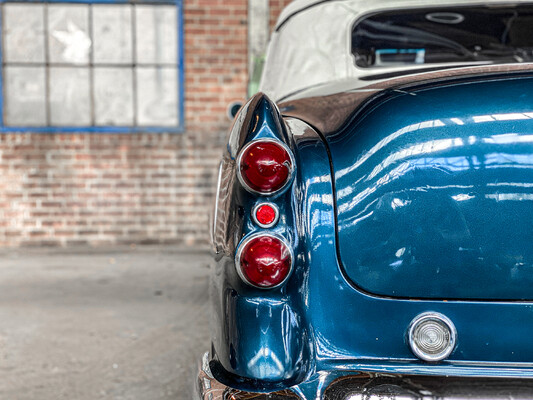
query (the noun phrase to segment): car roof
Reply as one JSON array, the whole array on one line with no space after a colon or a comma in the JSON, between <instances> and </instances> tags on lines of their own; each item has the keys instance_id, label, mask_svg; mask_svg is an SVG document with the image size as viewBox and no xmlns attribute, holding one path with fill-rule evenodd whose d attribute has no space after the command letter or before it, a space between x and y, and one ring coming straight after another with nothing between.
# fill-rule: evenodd
<instances>
[{"instance_id":1,"label":"car roof","mask_svg":"<svg viewBox=\"0 0 533 400\"><path fill-rule=\"evenodd\" d=\"M336 81L350 79L363 84L362 77L370 73L391 74L403 71L427 68L427 64L409 67L401 66L386 67L376 71L367 71L356 66L351 51L351 31L354 23L362 17L379 11L409 9L429 7L463 6L468 5L476 6L533 4L533 0L441 0L437 2L430 0L294 0L281 13L271 38L259 89L277 102L312 87ZM465 63L466 66L478 63ZM440 68L436 64L431 67Z\"/></svg>"},{"instance_id":2,"label":"car roof","mask_svg":"<svg viewBox=\"0 0 533 400\"><path fill-rule=\"evenodd\" d=\"M346 3L352 5L359 6L365 14L372 11L372 9L381 10L392 7L396 8L419 7L427 6L431 7L446 6L451 5L500 4L506 5L522 3L525 1L523 0L444 0L434 1L436 0L376 0L372 1L364 0L294 0L281 11L275 29L277 29L288 21L291 17L317 5L323 3Z\"/></svg>"}]
</instances>

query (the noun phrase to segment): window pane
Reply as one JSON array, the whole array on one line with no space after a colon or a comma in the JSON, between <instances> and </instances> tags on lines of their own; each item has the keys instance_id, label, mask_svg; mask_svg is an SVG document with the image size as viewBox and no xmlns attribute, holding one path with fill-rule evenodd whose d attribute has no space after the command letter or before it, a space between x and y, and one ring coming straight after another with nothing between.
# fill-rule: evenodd
<instances>
[{"instance_id":1,"label":"window pane","mask_svg":"<svg viewBox=\"0 0 533 400\"><path fill-rule=\"evenodd\" d=\"M5 108L4 112L6 125L15 126L46 125L45 94L45 71L44 67L24 67L4 66L5 90Z\"/></svg>"},{"instance_id":2,"label":"window pane","mask_svg":"<svg viewBox=\"0 0 533 400\"><path fill-rule=\"evenodd\" d=\"M145 63L154 64L158 63L177 64L177 7L156 5L157 6L139 5L135 7L136 11L136 54L138 63Z\"/></svg>"},{"instance_id":3,"label":"window pane","mask_svg":"<svg viewBox=\"0 0 533 400\"><path fill-rule=\"evenodd\" d=\"M88 28L88 5L75 5L56 4L48 6L48 22L49 62L57 63L88 64L91 45L91 41Z\"/></svg>"},{"instance_id":4,"label":"window pane","mask_svg":"<svg viewBox=\"0 0 533 400\"><path fill-rule=\"evenodd\" d=\"M3 8L4 16L3 20L4 22L3 32L4 36L4 45L3 56L4 62L45 62L44 43L44 6L39 4L4 4Z\"/></svg>"},{"instance_id":5,"label":"window pane","mask_svg":"<svg viewBox=\"0 0 533 400\"><path fill-rule=\"evenodd\" d=\"M0 6L3 22L0 33L4 35L2 39L3 77L3 106L4 126L67 127L114 126L129 127L165 127L174 128L180 126L179 69L179 7L167 4L95 3L86 1L45 3L38 0L34 2L3 2Z\"/></svg>"},{"instance_id":6,"label":"window pane","mask_svg":"<svg viewBox=\"0 0 533 400\"><path fill-rule=\"evenodd\" d=\"M137 112L138 124L144 126L176 126L178 122L177 87L177 70L174 68L160 68L140 67L136 69L137 89Z\"/></svg>"},{"instance_id":7,"label":"window pane","mask_svg":"<svg viewBox=\"0 0 533 400\"><path fill-rule=\"evenodd\" d=\"M51 125L56 126L87 126L91 124L90 96L89 85L89 70L85 68L57 67L51 67L49 72L50 86L50 109Z\"/></svg>"},{"instance_id":8,"label":"window pane","mask_svg":"<svg viewBox=\"0 0 533 400\"><path fill-rule=\"evenodd\" d=\"M133 101L132 78L132 69L128 68L112 68L94 67L94 74L95 113L96 125L133 125Z\"/></svg>"},{"instance_id":9,"label":"window pane","mask_svg":"<svg viewBox=\"0 0 533 400\"><path fill-rule=\"evenodd\" d=\"M93 5L93 18L94 64L129 64L133 63L132 54L132 10L130 5Z\"/></svg>"}]
</instances>

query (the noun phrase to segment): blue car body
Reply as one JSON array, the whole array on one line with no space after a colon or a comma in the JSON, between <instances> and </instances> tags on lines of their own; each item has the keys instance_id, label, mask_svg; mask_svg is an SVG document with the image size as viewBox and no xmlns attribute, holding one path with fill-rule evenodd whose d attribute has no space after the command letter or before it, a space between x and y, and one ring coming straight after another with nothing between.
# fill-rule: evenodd
<instances>
[{"instance_id":1,"label":"blue car body","mask_svg":"<svg viewBox=\"0 0 533 400\"><path fill-rule=\"evenodd\" d=\"M533 234L533 76L526 74L454 82L385 92L352 115L350 122L337 131L322 136L300 119L285 119L291 136L277 130L275 105L259 94L249 103L259 123L237 142L244 144L255 139L269 137L287 141L296 156L296 176L290 187L272 200L280 209L280 222L269 230L287 239L295 251L295 267L286 285L268 292L245 285L235 271L234 253L239 241L264 229L257 227L248 213L236 213L230 222L234 245L219 254L211 290L215 313L211 369L217 378L233 387L255 391L271 391L300 385L298 391L316 393L316 385L325 383L313 376L326 371L330 380L347 371L386 372L433 375L533 377L531 334L533 330L533 259L531 241ZM440 312L452 319L458 331L458 344L449 359L435 365L415 359L406 342L406 330L414 316L426 311ZM246 193L234 179L225 208L249 210L264 198ZM226 162L231 165L239 149L228 147ZM296 114L297 101L285 106Z\"/></svg>"},{"instance_id":2,"label":"blue car body","mask_svg":"<svg viewBox=\"0 0 533 400\"><path fill-rule=\"evenodd\" d=\"M256 95L244 106L235 120L221 166L214 237L216 265L212 275L211 296L214 313L212 324L212 348L207 361L212 378L226 386L245 392L290 393L302 399L322 398L332 384L346 376L387 376L533 379L533 213L533 73L527 68L489 67L451 73L431 72L415 79L398 79L365 88L320 96L303 97L275 103L262 93ZM236 176L238 151L252 141L267 138L285 143L295 156L295 177L283 191L269 197L246 192ZM294 252L294 266L286 283L269 291L246 284L236 271L235 256L240 244L254 234L268 232L285 239ZM458 339L449 357L439 362L424 362L413 355L406 335L415 317L426 312L440 313L454 322ZM280 220L273 228L260 228L250 215L255 206L267 199L279 208Z\"/></svg>"}]
</instances>

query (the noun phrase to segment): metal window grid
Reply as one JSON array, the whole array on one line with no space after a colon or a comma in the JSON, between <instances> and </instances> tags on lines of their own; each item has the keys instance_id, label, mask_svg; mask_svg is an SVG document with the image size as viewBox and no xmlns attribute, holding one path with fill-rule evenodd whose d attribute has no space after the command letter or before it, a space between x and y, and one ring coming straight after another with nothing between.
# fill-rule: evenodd
<instances>
[{"instance_id":1,"label":"metal window grid","mask_svg":"<svg viewBox=\"0 0 533 400\"><path fill-rule=\"evenodd\" d=\"M38 133L144 133L182 133L184 129L184 55L183 0L154 0L136 1L114 0L56 0L50 1L28 0L0 0L0 32L1 36L0 45L0 133L23 133L27 132ZM97 67L113 67L128 68L132 71L133 107L134 126L104 126L95 124L94 95L94 49L91 45L89 56L89 63L84 65L65 63L49 63L48 34L48 20L47 16L49 4L84 4L89 5L89 16L88 27L91 40L93 40L93 4L126 5L132 5L132 64L114 64L98 63ZM4 121L4 70L5 66L34 66L45 67L45 101L47 126L5 126ZM135 68L138 64L144 67L167 67L177 68L177 106L178 126L137 126L137 80L135 74ZM3 57L4 41L3 29L4 21L4 5L9 3L28 4L44 4L45 63L19 62L5 62ZM136 63L136 16L135 5L168 5L175 6L177 11L177 64L159 63ZM92 125L86 126L50 126L50 104L49 69L51 67L85 68L89 70L91 117Z\"/></svg>"}]
</instances>

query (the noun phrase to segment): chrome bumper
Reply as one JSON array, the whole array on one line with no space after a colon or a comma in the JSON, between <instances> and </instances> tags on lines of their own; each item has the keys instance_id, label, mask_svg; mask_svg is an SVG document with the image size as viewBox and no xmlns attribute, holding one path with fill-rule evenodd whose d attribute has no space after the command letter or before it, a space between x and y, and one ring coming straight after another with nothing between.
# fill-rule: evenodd
<instances>
[{"instance_id":1,"label":"chrome bumper","mask_svg":"<svg viewBox=\"0 0 533 400\"><path fill-rule=\"evenodd\" d=\"M200 364L196 386L195 400L281 400L297 400L301 398L293 392L288 390L272 393L264 393L246 392L229 387L221 383L214 378L209 367L209 353L205 353Z\"/></svg>"},{"instance_id":2,"label":"chrome bumper","mask_svg":"<svg viewBox=\"0 0 533 400\"><path fill-rule=\"evenodd\" d=\"M450 400L520 400L533 399L533 379L483 378L450 377L428 376L408 376L392 375L360 374L337 379L329 385L322 397L326 400Z\"/></svg>"},{"instance_id":3,"label":"chrome bumper","mask_svg":"<svg viewBox=\"0 0 533 400\"><path fill-rule=\"evenodd\" d=\"M402 375L357 373L333 380L321 394L317 395L316 388L309 394L299 391L302 396L298 396L294 391L288 390L272 393L265 393L245 392L226 386L215 379L211 373L209 366L209 356L206 352L199 367L195 399L200 400L326 400L490 400L533 400L533 379L481 378Z\"/></svg>"}]
</instances>

